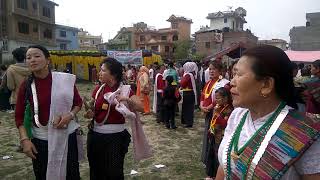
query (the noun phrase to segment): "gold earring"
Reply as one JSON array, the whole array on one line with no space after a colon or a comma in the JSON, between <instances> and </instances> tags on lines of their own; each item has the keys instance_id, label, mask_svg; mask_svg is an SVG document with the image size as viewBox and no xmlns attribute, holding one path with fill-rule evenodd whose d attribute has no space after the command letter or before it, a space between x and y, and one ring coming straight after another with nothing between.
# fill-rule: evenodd
<instances>
[{"instance_id":1,"label":"gold earring","mask_svg":"<svg viewBox=\"0 0 320 180\"><path fill-rule=\"evenodd\" d=\"M269 97L267 95L262 93L263 92L260 92L260 96L264 98L265 98Z\"/></svg>"}]
</instances>

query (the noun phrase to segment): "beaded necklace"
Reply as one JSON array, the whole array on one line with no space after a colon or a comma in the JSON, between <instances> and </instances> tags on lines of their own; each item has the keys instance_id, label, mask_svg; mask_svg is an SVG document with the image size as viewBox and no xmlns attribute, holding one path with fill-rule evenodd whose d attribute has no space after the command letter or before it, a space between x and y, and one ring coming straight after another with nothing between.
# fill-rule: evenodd
<instances>
[{"instance_id":1,"label":"beaded necklace","mask_svg":"<svg viewBox=\"0 0 320 180\"><path fill-rule=\"evenodd\" d=\"M236 162L239 157L244 150L253 140L260 132L261 137L258 142L256 147L254 147L253 151L248 159L248 160L243 170L244 173L242 173L242 179L246 179L245 178L247 174L248 167L256 153L269 129L281 111L286 105L286 103L282 101L274 113L268 119L254 134L245 144L242 148L238 149L238 144L241 132L242 129L248 115L249 111L248 110L242 118L233 135L228 148L227 153L227 166L226 171L227 169L227 173L226 179L230 180L231 178L231 157ZM232 150L233 148L233 152L231 152Z\"/></svg>"},{"instance_id":2,"label":"beaded necklace","mask_svg":"<svg viewBox=\"0 0 320 180\"><path fill-rule=\"evenodd\" d=\"M215 111L214 116L213 114L212 118L210 122L210 126L209 131L211 134L214 134L215 130L214 130L216 122L216 121L218 118L222 113L229 105L228 104L222 108L219 112Z\"/></svg>"},{"instance_id":3,"label":"beaded necklace","mask_svg":"<svg viewBox=\"0 0 320 180\"><path fill-rule=\"evenodd\" d=\"M216 80L215 82L211 87L208 93L208 89L212 81L212 80L208 83L205 89L204 96L205 94L205 99L207 99L211 94L214 88L219 81L221 79Z\"/></svg>"}]
</instances>

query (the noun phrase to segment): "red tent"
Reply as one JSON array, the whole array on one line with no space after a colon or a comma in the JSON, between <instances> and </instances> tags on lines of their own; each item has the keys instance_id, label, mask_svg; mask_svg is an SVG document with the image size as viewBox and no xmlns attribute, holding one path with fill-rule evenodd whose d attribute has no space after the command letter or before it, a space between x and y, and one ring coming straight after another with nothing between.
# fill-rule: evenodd
<instances>
[{"instance_id":1,"label":"red tent","mask_svg":"<svg viewBox=\"0 0 320 180\"><path fill-rule=\"evenodd\" d=\"M295 51L287 50L285 52L291 61L300 62L311 63L316 60L320 59L320 51Z\"/></svg>"}]
</instances>

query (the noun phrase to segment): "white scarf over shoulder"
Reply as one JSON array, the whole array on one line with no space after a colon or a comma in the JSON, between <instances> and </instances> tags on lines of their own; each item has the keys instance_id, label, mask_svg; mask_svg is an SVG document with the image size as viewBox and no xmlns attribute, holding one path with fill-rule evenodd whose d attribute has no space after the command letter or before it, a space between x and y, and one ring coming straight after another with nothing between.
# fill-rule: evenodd
<instances>
[{"instance_id":1,"label":"white scarf over shoulder","mask_svg":"<svg viewBox=\"0 0 320 180\"><path fill-rule=\"evenodd\" d=\"M197 76L198 68L196 64L197 63L192 62L188 62L183 65L184 73L183 77L184 76L189 75L191 80L193 90L195 99L195 103L196 105L198 104L197 99L197 92L195 80ZM195 72L195 76L191 73L194 72Z\"/></svg>"}]
</instances>

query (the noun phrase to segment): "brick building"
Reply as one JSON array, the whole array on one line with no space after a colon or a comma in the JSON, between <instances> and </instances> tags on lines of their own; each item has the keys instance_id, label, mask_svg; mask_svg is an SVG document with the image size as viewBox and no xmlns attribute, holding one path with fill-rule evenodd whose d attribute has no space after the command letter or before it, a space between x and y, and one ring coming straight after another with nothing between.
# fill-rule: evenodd
<instances>
[{"instance_id":1,"label":"brick building","mask_svg":"<svg viewBox=\"0 0 320 180\"><path fill-rule=\"evenodd\" d=\"M181 16L171 15L167 21L171 24L169 28L156 29L149 26L145 22L140 22L133 25L133 27L123 27L113 39L108 41L108 43L105 43L98 46L100 50L138 50L136 49L145 50L151 50L159 52L162 57L166 59L173 57L174 47L174 42L179 41L190 41L192 20Z\"/></svg>"}]
</instances>

